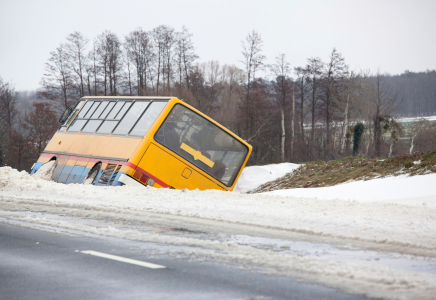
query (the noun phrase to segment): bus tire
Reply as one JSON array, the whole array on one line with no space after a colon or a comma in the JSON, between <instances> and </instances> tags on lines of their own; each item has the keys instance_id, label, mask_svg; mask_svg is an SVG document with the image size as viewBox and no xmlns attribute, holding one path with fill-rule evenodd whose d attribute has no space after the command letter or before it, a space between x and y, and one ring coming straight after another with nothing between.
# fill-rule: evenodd
<instances>
[{"instance_id":1,"label":"bus tire","mask_svg":"<svg viewBox=\"0 0 436 300\"><path fill-rule=\"evenodd\" d=\"M99 163L95 165L94 166L88 174L86 178L83 182L84 185L90 185L94 184L95 180L98 175L99 172L101 168L101 163Z\"/></svg>"}]
</instances>

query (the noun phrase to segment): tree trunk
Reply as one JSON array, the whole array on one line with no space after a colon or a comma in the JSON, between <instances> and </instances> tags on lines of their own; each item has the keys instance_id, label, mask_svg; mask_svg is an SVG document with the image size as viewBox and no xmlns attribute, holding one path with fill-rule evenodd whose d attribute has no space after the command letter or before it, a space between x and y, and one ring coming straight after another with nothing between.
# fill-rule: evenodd
<instances>
[{"instance_id":1,"label":"tree trunk","mask_svg":"<svg viewBox=\"0 0 436 300\"><path fill-rule=\"evenodd\" d=\"M343 125L342 131L341 146L341 152L345 151L344 150L345 144L345 139L347 130L348 116L349 98L349 93L347 96L347 100L345 109L345 113Z\"/></svg>"},{"instance_id":2,"label":"tree trunk","mask_svg":"<svg viewBox=\"0 0 436 300\"><path fill-rule=\"evenodd\" d=\"M284 110L282 107L281 112L281 125L282 129L281 144L281 154L282 162L286 161L285 160L285 125L284 114Z\"/></svg>"},{"instance_id":3,"label":"tree trunk","mask_svg":"<svg viewBox=\"0 0 436 300\"><path fill-rule=\"evenodd\" d=\"M294 141L295 133L294 128L295 110L295 103L294 88L292 91L292 107L291 124L291 150L290 148L291 154L291 162L293 159L293 155Z\"/></svg>"},{"instance_id":4,"label":"tree trunk","mask_svg":"<svg viewBox=\"0 0 436 300\"><path fill-rule=\"evenodd\" d=\"M302 82L301 95L300 111L301 135L301 141L304 145L305 138L304 137L304 110L303 112L304 106L304 100L303 89L304 87Z\"/></svg>"},{"instance_id":5,"label":"tree trunk","mask_svg":"<svg viewBox=\"0 0 436 300\"><path fill-rule=\"evenodd\" d=\"M309 148L311 158L312 156L313 158L313 147L314 141L315 123L315 107L316 105L315 100L316 94L315 96L316 91L314 87L313 89L312 96L312 100L311 117L312 117L311 124L312 125L311 132L311 136Z\"/></svg>"},{"instance_id":6,"label":"tree trunk","mask_svg":"<svg viewBox=\"0 0 436 300\"><path fill-rule=\"evenodd\" d=\"M329 87L327 88L326 103L326 145L325 149L324 154L325 159L327 159L327 153L329 152L330 148L330 126L329 128L330 122L330 94Z\"/></svg>"},{"instance_id":7,"label":"tree trunk","mask_svg":"<svg viewBox=\"0 0 436 300\"><path fill-rule=\"evenodd\" d=\"M380 124L379 115L378 112L374 120L374 143L375 157L380 157L381 139L381 129Z\"/></svg>"}]
</instances>

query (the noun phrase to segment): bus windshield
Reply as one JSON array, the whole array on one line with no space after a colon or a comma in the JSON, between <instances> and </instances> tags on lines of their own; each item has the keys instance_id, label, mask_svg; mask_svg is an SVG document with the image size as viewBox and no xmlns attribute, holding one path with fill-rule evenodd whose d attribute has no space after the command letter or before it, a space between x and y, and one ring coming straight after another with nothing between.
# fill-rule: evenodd
<instances>
[{"instance_id":1,"label":"bus windshield","mask_svg":"<svg viewBox=\"0 0 436 300\"><path fill-rule=\"evenodd\" d=\"M187 108L180 104L176 104L155 135L155 140L195 165L227 186L232 185L248 153L248 148L229 134L205 118Z\"/></svg>"}]
</instances>

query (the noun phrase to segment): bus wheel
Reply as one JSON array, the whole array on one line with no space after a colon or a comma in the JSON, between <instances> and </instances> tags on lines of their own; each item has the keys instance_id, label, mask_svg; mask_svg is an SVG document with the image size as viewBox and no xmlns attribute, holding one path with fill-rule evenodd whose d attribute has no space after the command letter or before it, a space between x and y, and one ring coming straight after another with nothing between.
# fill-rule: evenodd
<instances>
[{"instance_id":1,"label":"bus wheel","mask_svg":"<svg viewBox=\"0 0 436 300\"><path fill-rule=\"evenodd\" d=\"M83 182L83 184L87 185L91 185L94 184L96 178L101 168L101 163L99 163L95 165L88 174L86 178Z\"/></svg>"},{"instance_id":2,"label":"bus wheel","mask_svg":"<svg viewBox=\"0 0 436 300\"><path fill-rule=\"evenodd\" d=\"M33 177L46 180L51 180L52 178L53 173L56 166L56 160L51 160L40 167L33 175Z\"/></svg>"}]
</instances>

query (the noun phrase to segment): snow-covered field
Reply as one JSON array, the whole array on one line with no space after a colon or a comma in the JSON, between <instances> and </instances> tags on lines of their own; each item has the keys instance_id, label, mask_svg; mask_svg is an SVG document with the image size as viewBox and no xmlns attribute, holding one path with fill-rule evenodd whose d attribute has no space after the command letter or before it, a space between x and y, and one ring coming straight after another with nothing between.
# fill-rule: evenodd
<instances>
[{"instance_id":1,"label":"snow-covered field","mask_svg":"<svg viewBox=\"0 0 436 300\"><path fill-rule=\"evenodd\" d=\"M99 187L79 185L63 185L30 176L7 167L0 168L0 221L19 222L24 226L47 226L140 241L201 248L210 250L200 254L211 259L224 260L243 265L249 264L261 267L269 272L279 272L351 292L392 299L434 299L436 290L436 174L411 177L396 177L360 182L352 182L333 187L285 190L251 195L241 193L254 188L263 183L278 178L298 166L291 164L282 164L258 167L248 167L243 172L235 192L208 191L186 191L163 189L123 187ZM119 221L138 224L150 224L208 232L217 236L224 235L232 238L203 239L187 235L176 236L164 235L131 227L100 226L48 216L63 215L107 221ZM254 242L243 242L236 236L243 236L247 239L267 239L269 243L277 243L280 247L257 247ZM374 259L344 259L344 253L373 253ZM302 245L337 252L336 256L296 249ZM428 268L409 268L394 262L404 259ZM190 248L188 255L200 255ZM391 257L390 263L384 263L385 257ZM30 215L29 211L46 213Z\"/></svg>"},{"instance_id":2,"label":"snow-covered field","mask_svg":"<svg viewBox=\"0 0 436 300\"><path fill-rule=\"evenodd\" d=\"M398 122L404 123L402 122L415 122L421 119L424 119L430 121L434 121L436 120L436 116L426 116L422 117L408 117L400 118L399 117Z\"/></svg>"}]
</instances>

